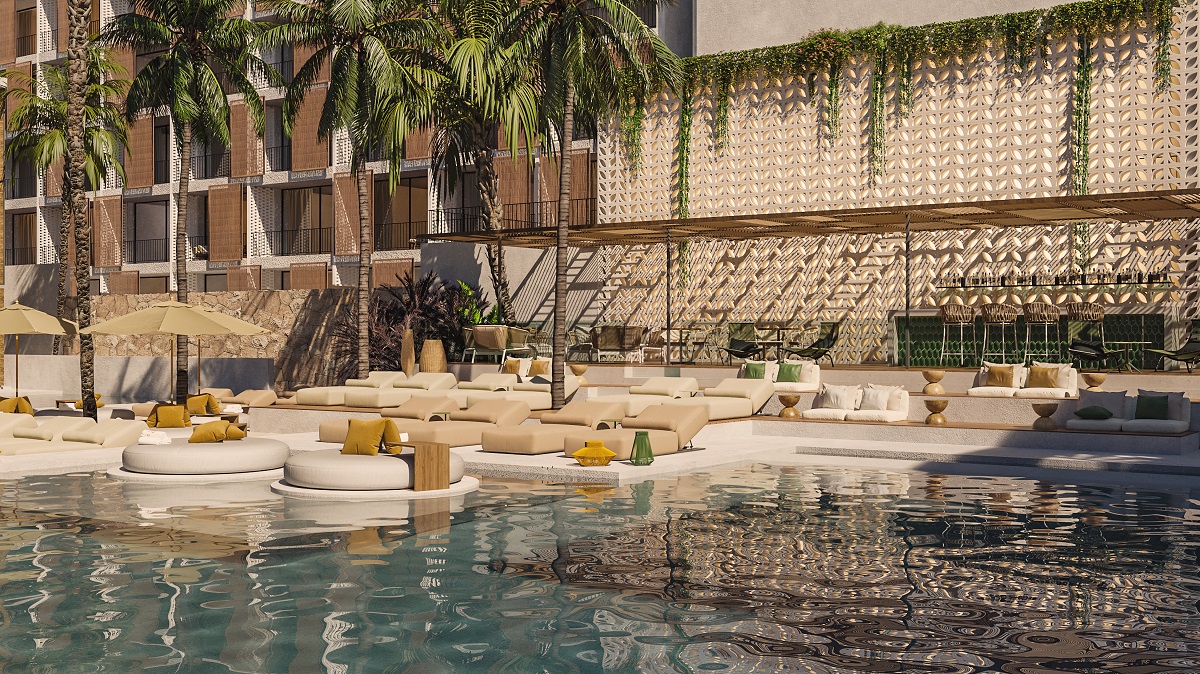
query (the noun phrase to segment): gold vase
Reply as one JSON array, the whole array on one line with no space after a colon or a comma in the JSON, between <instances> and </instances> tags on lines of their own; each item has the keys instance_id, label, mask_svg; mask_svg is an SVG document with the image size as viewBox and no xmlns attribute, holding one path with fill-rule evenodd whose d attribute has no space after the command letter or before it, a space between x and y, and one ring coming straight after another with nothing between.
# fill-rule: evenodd
<instances>
[{"instance_id":1,"label":"gold vase","mask_svg":"<svg viewBox=\"0 0 1200 674\"><path fill-rule=\"evenodd\" d=\"M412 329L408 329L403 332L401 346L401 369L407 376L411 376L415 371L416 361L415 352L414 335Z\"/></svg>"}]
</instances>

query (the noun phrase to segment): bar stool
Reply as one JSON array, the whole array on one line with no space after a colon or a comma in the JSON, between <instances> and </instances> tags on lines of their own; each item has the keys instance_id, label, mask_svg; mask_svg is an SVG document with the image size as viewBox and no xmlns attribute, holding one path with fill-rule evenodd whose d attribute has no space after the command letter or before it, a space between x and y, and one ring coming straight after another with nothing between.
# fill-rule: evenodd
<instances>
[{"instance_id":1,"label":"bar stool","mask_svg":"<svg viewBox=\"0 0 1200 674\"><path fill-rule=\"evenodd\" d=\"M1015 306L1008 304L984 304L981 309L983 321L983 344L981 358L986 360L989 355L994 356L999 355L1003 364L1007 358L1007 347L1006 330L1011 326L1013 337L1013 350L1015 356L1019 349L1016 322L1020 312ZM991 344L990 338L993 327L1000 330L999 350L990 350Z\"/></svg>"},{"instance_id":2,"label":"bar stool","mask_svg":"<svg viewBox=\"0 0 1200 674\"><path fill-rule=\"evenodd\" d=\"M961 365L965 363L966 349L967 343L964 338L965 330L969 325L972 334L970 355L974 358L975 354L975 310L969 306L953 304L947 304L939 308L939 315L943 329L943 338L939 360L939 364L943 364L947 355L959 355ZM953 327L958 329L958 339L955 343L957 348L952 351L948 350L948 334Z\"/></svg>"},{"instance_id":3,"label":"bar stool","mask_svg":"<svg viewBox=\"0 0 1200 674\"><path fill-rule=\"evenodd\" d=\"M1104 343L1104 322L1105 312L1103 306L1097 303L1083 302L1073 302L1066 305L1067 316L1069 321L1074 321L1091 324L1098 327L1099 337L1099 342ZM1092 337L1096 336L1093 332Z\"/></svg>"},{"instance_id":4,"label":"bar stool","mask_svg":"<svg viewBox=\"0 0 1200 674\"><path fill-rule=\"evenodd\" d=\"M1058 357L1062 354L1059 349L1060 339L1059 325L1060 313L1056 306L1042 302L1030 302L1023 306L1026 334L1026 345L1024 355L1024 361L1029 362L1031 354L1047 359ZM1042 330L1042 351L1033 351L1031 338L1032 330L1039 326ZM1054 347L1052 351L1048 335L1050 327L1054 328L1055 335Z\"/></svg>"}]
</instances>

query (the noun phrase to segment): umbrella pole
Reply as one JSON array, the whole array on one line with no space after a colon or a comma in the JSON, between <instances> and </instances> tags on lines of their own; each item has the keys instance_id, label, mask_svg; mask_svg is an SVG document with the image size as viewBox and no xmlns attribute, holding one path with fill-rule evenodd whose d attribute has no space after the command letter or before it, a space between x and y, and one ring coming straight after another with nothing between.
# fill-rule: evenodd
<instances>
[{"instance_id":1,"label":"umbrella pole","mask_svg":"<svg viewBox=\"0 0 1200 674\"><path fill-rule=\"evenodd\" d=\"M198 336L197 341L197 375L196 379L197 383L197 394L199 394L201 389L202 384L201 377L201 346Z\"/></svg>"},{"instance_id":2,"label":"umbrella pole","mask_svg":"<svg viewBox=\"0 0 1200 674\"><path fill-rule=\"evenodd\" d=\"M14 371L15 379L15 385L16 393L15 397L20 397L19 388L19 334L14 335L15 341L14 359L15 363Z\"/></svg>"}]
</instances>

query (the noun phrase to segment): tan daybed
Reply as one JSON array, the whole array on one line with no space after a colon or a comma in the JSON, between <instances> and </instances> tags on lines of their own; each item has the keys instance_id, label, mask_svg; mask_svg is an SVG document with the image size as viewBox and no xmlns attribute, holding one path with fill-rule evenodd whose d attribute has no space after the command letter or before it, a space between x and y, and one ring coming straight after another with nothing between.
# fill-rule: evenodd
<instances>
[{"instance_id":1,"label":"tan daybed","mask_svg":"<svg viewBox=\"0 0 1200 674\"><path fill-rule=\"evenodd\" d=\"M86 417L56 417L50 419L37 429L30 429L44 432L41 436L22 440L16 435L13 441L0 442L0 451L4 455L17 455L60 452L93 449L123 447L135 442L146 427L144 423L130 420L112 419L97 423ZM85 422L81 424L57 424L48 428L52 422L60 419Z\"/></svg>"},{"instance_id":2,"label":"tan daybed","mask_svg":"<svg viewBox=\"0 0 1200 674\"><path fill-rule=\"evenodd\" d=\"M500 373L484 373L476 376L473 380L466 382L459 382L452 388L444 389L434 392L417 392L414 397L449 397L453 399L463 408L467 408L472 404L469 397L474 396L476 402L487 399L502 400L503 396L490 396L494 393L511 391L519 382L518 376L514 374Z\"/></svg>"},{"instance_id":3,"label":"tan daybed","mask_svg":"<svg viewBox=\"0 0 1200 674\"><path fill-rule=\"evenodd\" d=\"M494 400L481 402L469 408L451 412L447 421L426 421L416 417L416 406L411 417L395 417L396 411L389 415L395 418L398 431L409 436L409 441L434 442L445 442L453 447L478 445L485 430L501 427L517 426L527 420L531 412L525 402ZM340 420L322 423L319 427L318 436L319 441L340 444L345 442L349 421Z\"/></svg>"},{"instance_id":4,"label":"tan daybed","mask_svg":"<svg viewBox=\"0 0 1200 674\"><path fill-rule=\"evenodd\" d=\"M347 379L343 386L325 386L300 389L294 397L294 404L316 406L339 406L344 405L347 392L388 388L408 379L403 372L382 371L369 373L366 379ZM231 400L223 402L236 402Z\"/></svg>"},{"instance_id":5,"label":"tan daybed","mask_svg":"<svg viewBox=\"0 0 1200 674\"><path fill-rule=\"evenodd\" d=\"M607 448L616 454L614 460L628 460L631 455L636 432L640 430L647 431L652 450L657 455L673 454L687 446L708 421L704 407L688 407L662 404L646 407L637 417L624 417L621 429L585 431L569 434L565 439L564 453L569 456L582 447L589 440L602 440Z\"/></svg>"},{"instance_id":6,"label":"tan daybed","mask_svg":"<svg viewBox=\"0 0 1200 674\"><path fill-rule=\"evenodd\" d=\"M671 399L691 397L700 389L696 378L686 377L652 377L642 384L629 387L629 393L593 397L588 400L596 402L619 403L625 406L626 415L632 416L639 414L647 407L663 403Z\"/></svg>"},{"instance_id":7,"label":"tan daybed","mask_svg":"<svg viewBox=\"0 0 1200 674\"><path fill-rule=\"evenodd\" d=\"M411 452L399 455L382 453L376 456L342 454L340 449L329 449L301 453L288 458L284 466L284 482L289 485L322 490L359 491L404 490L413 488L413 468L414 456ZM451 485L460 482L464 474L464 463L462 457L452 451L449 456L449 476Z\"/></svg>"},{"instance_id":8,"label":"tan daybed","mask_svg":"<svg viewBox=\"0 0 1200 674\"><path fill-rule=\"evenodd\" d=\"M672 406L703 407L707 409L707 421L750 417L759 411L771 399L775 392L775 387L772 381L761 379L746 379L728 378L716 386L705 389L702 397L683 398L664 401L664 405Z\"/></svg>"},{"instance_id":9,"label":"tan daybed","mask_svg":"<svg viewBox=\"0 0 1200 674\"><path fill-rule=\"evenodd\" d=\"M394 380L391 385L375 388L356 387L347 389L344 395L344 405L351 407L382 408L401 405L418 393L436 391L443 391L453 388L457 382L454 376L448 373L418 373L406 379Z\"/></svg>"},{"instance_id":10,"label":"tan daybed","mask_svg":"<svg viewBox=\"0 0 1200 674\"><path fill-rule=\"evenodd\" d=\"M495 399L521 401L529 405L532 410L548 410L553 408L551 389L552 383L544 383L529 380L515 382L510 389L490 391L468 391L465 404L469 406L481 401ZM566 373L564 380L564 395L568 400L576 393L579 387L579 378L572 373ZM499 375L511 377L516 375Z\"/></svg>"},{"instance_id":11,"label":"tan daybed","mask_svg":"<svg viewBox=\"0 0 1200 674\"><path fill-rule=\"evenodd\" d=\"M31 429L37 427L37 423L34 417L28 414L12 413L0 413L0 439L9 438L13 437L13 432L18 429Z\"/></svg>"},{"instance_id":12,"label":"tan daybed","mask_svg":"<svg viewBox=\"0 0 1200 674\"><path fill-rule=\"evenodd\" d=\"M171 445L147 445L129 444L122 453L122 467L129 472L164 475L215 475L266 471L282 468L290 453L289 447L282 442L267 438L247 437L237 440L227 440L223 442L192 444L185 438L174 438Z\"/></svg>"},{"instance_id":13,"label":"tan daybed","mask_svg":"<svg viewBox=\"0 0 1200 674\"><path fill-rule=\"evenodd\" d=\"M624 406L618 403L602 403L591 401L573 401L558 411L544 414L540 420L541 424L524 424L514 427L490 429L483 432L481 440L483 450L489 452L528 455L537 455L565 451L565 437L576 433L593 431L602 426L608 428L607 422L611 423L624 417Z\"/></svg>"}]
</instances>

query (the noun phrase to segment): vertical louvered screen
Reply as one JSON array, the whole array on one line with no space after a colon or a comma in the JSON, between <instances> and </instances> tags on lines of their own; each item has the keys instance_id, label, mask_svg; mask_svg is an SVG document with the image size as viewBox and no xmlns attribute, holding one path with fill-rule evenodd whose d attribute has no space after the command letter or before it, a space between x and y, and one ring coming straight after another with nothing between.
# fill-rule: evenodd
<instances>
[{"instance_id":1,"label":"vertical louvered screen","mask_svg":"<svg viewBox=\"0 0 1200 674\"><path fill-rule=\"evenodd\" d=\"M321 262L313 263L291 263L289 276L291 289L299 290L312 289L327 289L329 284L327 263Z\"/></svg>"},{"instance_id":2,"label":"vertical louvered screen","mask_svg":"<svg viewBox=\"0 0 1200 674\"><path fill-rule=\"evenodd\" d=\"M56 48L58 53L65 53L68 48L69 35L68 16L67 10L69 0L56 0L57 15L56 22Z\"/></svg>"},{"instance_id":3,"label":"vertical louvered screen","mask_svg":"<svg viewBox=\"0 0 1200 674\"><path fill-rule=\"evenodd\" d=\"M154 118L151 114L136 119L129 127L128 131L129 149L125 156L126 188L139 188L150 187L154 186Z\"/></svg>"},{"instance_id":4,"label":"vertical louvered screen","mask_svg":"<svg viewBox=\"0 0 1200 674\"><path fill-rule=\"evenodd\" d=\"M372 265L372 286L375 288L400 285L403 279L412 276L414 269L413 259L408 258L385 260L374 261Z\"/></svg>"},{"instance_id":5,"label":"vertical louvered screen","mask_svg":"<svg viewBox=\"0 0 1200 674\"><path fill-rule=\"evenodd\" d=\"M114 295L140 294L140 271L114 271L109 273L108 278L108 293Z\"/></svg>"},{"instance_id":6,"label":"vertical louvered screen","mask_svg":"<svg viewBox=\"0 0 1200 674\"><path fill-rule=\"evenodd\" d=\"M63 185L63 162L61 159L55 161L46 171L44 175L45 183L45 195L48 197L61 197Z\"/></svg>"},{"instance_id":7,"label":"vertical louvered screen","mask_svg":"<svg viewBox=\"0 0 1200 674\"><path fill-rule=\"evenodd\" d=\"M334 255L344 256L358 254L360 238L357 184L352 173L337 173L333 180L334 236ZM367 212L369 225L374 211L374 184L373 173L369 171L366 174L367 186Z\"/></svg>"},{"instance_id":8,"label":"vertical louvered screen","mask_svg":"<svg viewBox=\"0 0 1200 674\"><path fill-rule=\"evenodd\" d=\"M297 113L292 140L292 171L303 171L323 169L329 166L330 155L328 141L318 140L318 130L320 118L326 95L326 87L320 86L309 89Z\"/></svg>"},{"instance_id":9,"label":"vertical louvered screen","mask_svg":"<svg viewBox=\"0 0 1200 674\"><path fill-rule=\"evenodd\" d=\"M498 180L501 199L506 206L512 204L526 204L532 200L530 196L531 186L531 174L526 155L520 155L516 158L510 157L495 157L494 162L495 172Z\"/></svg>"},{"instance_id":10,"label":"vertical louvered screen","mask_svg":"<svg viewBox=\"0 0 1200 674\"><path fill-rule=\"evenodd\" d=\"M230 164L231 176L235 178L263 175L263 154L259 137L252 122L247 108L243 102L230 101Z\"/></svg>"},{"instance_id":11,"label":"vertical louvered screen","mask_svg":"<svg viewBox=\"0 0 1200 674\"><path fill-rule=\"evenodd\" d=\"M15 61L16 57L16 15L15 2L11 0L0 0L0 65L7 67Z\"/></svg>"},{"instance_id":12,"label":"vertical louvered screen","mask_svg":"<svg viewBox=\"0 0 1200 674\"><path fill-rule=\"evenodd\" d=\"M422 128L410 132L406 137L404 143L404 159L409 160L414 160L429 159L432 155L432 144L434 133L433 129L429 128Z\"/></svg>"},{"instance_id":13,"label":"vertical louvered screen","mask_svg":"<svg viewBox=\"0 0 1200 674\"><path fill-rule=\"evenodd\" d=\"M302 68L316 51L310 47L296 46L293 50L293 59L295 72L299 73ZM328 58L320 69L315 82L320 83L329 81L330 64Z\"/></svg>"},{"instance_id":14,"label":"vertical louvered screen","mask_svg":"<svg viewBox=\"0 0 1200 674\"><path fill-rule=\"evenodd\" d=\"M228 291L257 291L262 289L261 280L261 265L241 265L227 267L227 275L226 282Z\"/></svg>"},{"instance_id":15,"label":"vertical louvered screen","mask_svg":"<svg viewBox=\"0 0 1200 674\"><path fill-rule=\"evenodd\" d=\"M243 183L230 183L225 185L217 185L209 188L207 205L208 225L209 259L213 261L238 261L244 257L245 247L245 211Z\"/></svg>"},{"instance_id":16,"label":"vertical louvered screen","mask_svg":"<svg viewBox=\"0 0 1200 674\"><path fill-rule=\"evenodd\" d=\"M559 183L558 164L553 156L547 154L543 154L540 159L539 166L539 192L541 201L554 201L558 199Z\"/></svg>"},{"instance_id":17,"label":"vertical louvered screen","mask_svg":"<svg viewBox=\"0 0 1200 674\"><path fill-rule=\"evenodd\" d=\"M589 150L577 150L573 152L571 165L572 171L570 193L572 200L579 199L589 199L594 198L596 191L596 168L594 155Z\"/></svg>"},{"instance_id":18,"label":"vertical louvered screen","mask_svg":"<svg viewBox=\"0 0 1200 674\"><path fill-rule=\"evenodd\" d=\"M92 226L93 265L99 267L118 267L122 264L123 236L123 199L120 195L95 199L90 210Z\"/></svg>"}]
</instances>

